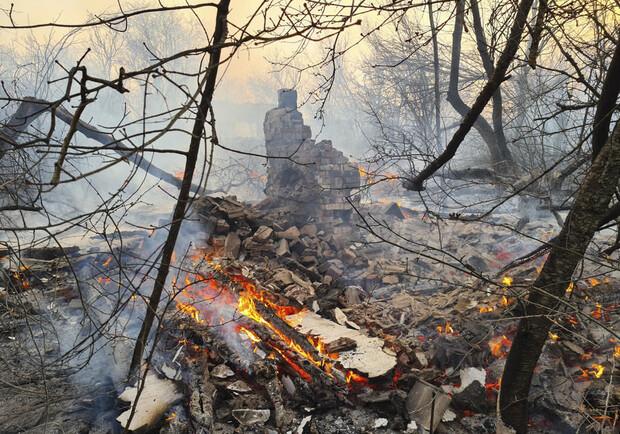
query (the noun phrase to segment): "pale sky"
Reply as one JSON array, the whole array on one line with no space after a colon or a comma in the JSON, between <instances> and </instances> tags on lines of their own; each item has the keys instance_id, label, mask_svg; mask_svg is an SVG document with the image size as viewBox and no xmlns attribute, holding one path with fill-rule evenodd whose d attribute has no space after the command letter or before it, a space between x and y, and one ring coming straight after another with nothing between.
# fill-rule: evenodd
<instances>
[{"instance_id":1,"label":"pale sky","mask_svg":"<svg viewBox=\"0 0 620 434\"><path fill-rule=\"evenodd\" d=\"M0 7L4 12L0 22L5 25L9 25L8 14L12 3L14 3L13 19L17 25L54 22L76 24L83 22L88 19L89 14L110 13L119 12L119 2L123 8L131 9L130 3L143 5L150 4L154 7L159 7L159 2L155 0L136 0L132 1L122 0L0 0ZM232 3L231 8L232 13L243 13L247 14L253 9L254 1L250 0L245 0ZM162 0L161 3L166 6L185 5L185 0ZM194 0L187 3L196 4L206 2L199 0ZM205 8L205 10L212 10L212 8Z\"/></svg>"},{"instance_id":2,"label":"pale sky","mask_svg":"<svg viewBox=\"0 0 620 434\"><path fill-rule=\"evenodd\" d=\"M10 4L14 2L14 19L17 25L26 25L30 20L30 24L56 21L64 23L78 23L86 20L88 16L88 12L99 13L109 8L110 11L118 10L117 2L113 0L57 0L53 1L37 0L1 0L2 9L6 11L10 10ZM3 24L7 19L6 14L2 20Z\"/></svg>"}]
</instances>

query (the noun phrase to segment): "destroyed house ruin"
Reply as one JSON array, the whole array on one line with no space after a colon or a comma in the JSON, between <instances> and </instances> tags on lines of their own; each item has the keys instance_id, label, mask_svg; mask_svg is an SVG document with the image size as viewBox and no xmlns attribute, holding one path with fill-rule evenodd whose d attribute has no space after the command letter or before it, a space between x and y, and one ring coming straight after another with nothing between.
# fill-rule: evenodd
<instances>
[{"instance_id":1,"label":"destroyed house ruin","mask_svg":"<svg viewBox=\"0 0 620 434\"><path fill-rule=\"evenodd\" d=\"M269 158L266 191L268 206L283 214L290 214L296 217L295 224L300 224L310 218L316 218L316 223L334 235L346 238L352 236L351 218L354 212L353 207L359 205L359 195L355 194L360 185L360 176L358 167L347 159L342 152L333 147L331 141L325 139L319 142L313 141L310 127L304 124L302 115L297 109L297 91L283 89L278 91L278 107L266 112L264 126L266 153Z\"/></svg>"}]
</instances>

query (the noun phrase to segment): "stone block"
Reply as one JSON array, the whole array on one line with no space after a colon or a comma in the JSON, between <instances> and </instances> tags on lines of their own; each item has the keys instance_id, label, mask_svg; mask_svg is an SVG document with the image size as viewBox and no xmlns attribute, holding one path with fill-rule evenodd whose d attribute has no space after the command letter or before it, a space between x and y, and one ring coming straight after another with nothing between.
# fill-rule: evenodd
<instances>
[{"instance_id":1,"label":"stone block","mask_svg":"<svg viewBox=\"0 0 620 434\"><path fill-rule=\"evenodd\" d=\"M297 91L293 89L279 89L278 92L278 109L297 109Z\"/></svg>"},{"instance_id":2,"label":"stone block","mask_svg":"<svg viewBox=\"0 0 620 434\"><path fill-rule=\"evenodd\" d=\"M259 243L263 243L267 241L271 236L273 232L274 231L270 228L266 226L260 226L256 231L252 238L255 242Z\"/></svg>"}]
</instances>

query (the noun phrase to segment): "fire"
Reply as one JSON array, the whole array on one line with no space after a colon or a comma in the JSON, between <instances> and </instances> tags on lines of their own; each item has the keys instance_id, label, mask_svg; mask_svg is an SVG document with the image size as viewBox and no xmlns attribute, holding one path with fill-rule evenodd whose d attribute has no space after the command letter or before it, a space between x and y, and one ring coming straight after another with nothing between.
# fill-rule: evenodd
<instances>
[{"instance_id":1,"label":"fire","mask_svg":"<svg viewBox=\"0 0 620 434\"><path fill-rule=\"evenodd\" d=\"M512 277L505 276L502 281L502 283L506 286L510 287L512 285L513 279Z\"/></svg>"},{"instance_id":2,"label":"fire","mask_svg":"<svg viewBox=\"0 0 620 434\"><path fill-rule=\"evenodd\" d=\"M593 367L595 371L591 371L590 373L591 373L597 378L601 378L605 368L603 366L596 364L593 363L592 365L592 369Z\"/></svg>"},{"instance_id":3,"label":"fire","mask_svg":"<svg viewBox=\"0 0 620 434\"><path fill-rule=\"evenodd\" d=\"M494 310L494 308L489 306L488 307L484 307L480 308L479 312L482 313L490 312Z\"/></svg>"},{"instance_id":4,"label":"fire","mask_svg":"<svg viewBox=\"0 0 620 434\"><path fill-rule=\"evenodd\" d=\"M187 314L194 319L197 323L202 324L204 323L204 320L200 319L200 314L198 310L193 306L191 305L185 304L177 300L177 302L176 309Z\"/></svg>"},{"instance_id":5,"label":"fire","mask_svg":"<svg viewBox=\"0 0 620 434\"><path fill-rule=\"evenodd\" d=\"M264 319L262 315L256 311L254 300L248 291L244 291L239 299L238 304L237 311L241 314L267 327L280 337L288 346L314 364L320 368L323 364L323 360L315 360L313 356L305 351L300 345L292 340L277 329L270 323ZM280 351L277 347L273 348Z\"/></svg>"},{"instance_id":6,"label":"fire","mask_svg":"<svg viewBox=\"0 0 620 434\"><path fill-rule=\"evenodd\" d=\"M451 334L458 335L458 332L455 331L452 326L450 322L446 322L446 323L445 327L439 326L436 327L436 329L439 333L439 335L443 335L441 334L447 335Z\"/></svg>"},{"instance_id":7,"label":"fire","mask_svg":"<svg viewBox=\"0 0 620 434\"><path fill-rule=\"evenodd\" d=\"M559 336L558 335L553 333L549 331L549 333L548 331L550 337L552 338L550 339L557 340L555 341L559 340Z\"/></svg>"},{"instance_id":8,"label":"fire","mask_svg":"<svg viewBox=\"0 0 620 434\"><path fill-rule=\"evenodd\" d=\"M496 357L502 358L505 357L506 353L503 348L509 349L513 343L504 335L500 336L496 336L490 340L489 340L488 344L491 350L492 354Z\"/></svg>"},{"instance_id":9,"label":"fire","mask_svg":"<svg viewBox=\"0 0 620 434\"><path fill-rule=\"evenodd\" d=\"M593 363L591 366L592 369L588 370L587 368L578 368L580 369L582 373L580 377L581 378L586 378L590 376L594 376L596 379L601 378L604 372L605 368L599 364Z\"/></svg>"},{"instance_id":10,"label":"fire","mask_svg":"<svg viewBox=\"0 0 620 434\"><path fill-rule=\"evenodd\" d=\"M13 273L13 278L17 279L21 284L24 289L30 289L31 286L28 281L25 280L21 274L16 271L16 272ZM22 266L21 268L20 266L20 271L23 271L27 269L27 268Z\"/></svg>"},{"instance_id":11,"label":"fire","mask_svg":"<svg viewBox=\"0 0 620 434\"><path fill-rule=\"evenodd\" d=\"M165 421L168 422L176 418L176 414L174 413L172 413L170 417L166 418Z\"/></svg>"},{"instance_id":12,"label":"fire","mask_svg":"<svg viewBox=\"0 0 620 434\"><path fill-rule=\"evenodd\" d=\"M354 382L362 385L369 386L368 379L355 373L352 371L348 371L348 373L346 379L347 385L351 386L351 383Z\"/></svg>"},{"instance_id":13,"label":"fire","mask_svg":"<svg viewBox=\"0 0 620 434\"><path fill-rule=\"evenodd\" d=\"M592 277L587 279L593 287L598 285L602 283L596 279Z\"/></svg>"},{"instance_id":14,"label":"fire","mask_svg":"<svg viewBox=\"0 0 620 434\"><path fill-rule=\"evenodd\" d=\"M358 164L358 170L361 178L367 180L367 183L375 183L375 178L379 176L384 178L383 180L390 182L397 182L400 178L398 174L388 173L380 174L371 172L362 166Z\"/></svg>"},{"instance_id":15,"label":"fire","mask_svg":"<svg viewBox=\"0 0 620 434\"><path fill-rule=\"evenodd\" d=\"M507 306L515 301L516 299L513 298L509 299L505 296L502 296L502 299L500 303L500 306L504 307Z\"/></svg>"},{"instance_id":16,"label":"fire","mask_svg":"<svg viewBox=\"0 0 620 434\"><path fill-rule=\"evenodd\" d=\"M273 358L277 354L288 363L304 378L309 381L311 375L295 362L291 350L323 370L326 374L338 380L331 372L339 353L330 353L326 350L324 342L318 337L307 337L308 341L317 350L316 354L307 352L302 346L287 336L263 317L256 307L257 302L267 306L279 317L294 328L297 315L304 311L293 306L279 305L279 300L267 291L258 290L256 286L236 271L231 269L224 270L218 265L212 265L215 271L222 273L225 279L230 279L231 283L225 285L221 283L213 276L205 277L197 274L194 279L188 276L185 280L186 286L181 289L174 288L179 295L175 300L177 304L176 309L188 315L199 324L212 325L226 321L233 321L234 317L228 320L213 314L216 309L201 309L197 302L216 302L236 308L236 312L266 327L287 346L280 348L277 342L264 341L253 331L241 324L236 325L235 330L248 336L249 340L254 344L261 342L271 348ZM345 369L339 381L344 380L344 373L347 372L347 383L351 381L364 385L368 385L368 380ZM450 332L454 332L448 322L447 327Z\"/></svg>"}]
</instances>

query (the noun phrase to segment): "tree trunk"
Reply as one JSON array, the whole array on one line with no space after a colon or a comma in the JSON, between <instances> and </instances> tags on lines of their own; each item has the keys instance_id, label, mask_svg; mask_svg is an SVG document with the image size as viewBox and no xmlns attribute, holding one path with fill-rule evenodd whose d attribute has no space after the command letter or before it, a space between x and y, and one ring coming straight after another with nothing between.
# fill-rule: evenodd
<instances>
[{"instance_id":1,"label":"tree trunk","mask_svg":"<svg viewBox=\"0 0 620 434\"><path fill-rule=\"evenodd\" d=\"M455 17L455 25L453 31L449 86L447 100L460 116L465 117L471 109L461 98L458 90L460 71L462 37L464 25L464 4L465 0L460 0L457 4L457 13ZM498 145L494 129L483 116L479 116L472 127L478 132L488 148L492 164L494 167L503 161L502 153ZM491 62L488 57L481 56L486 70L487 65L486 62ZM493 69L491 64L491 72L487 74L490 78Z\"/></svg>"},{"instance_id":2,"label":"tree trunk","mask_svg":"<svg viewBox=\"0 0 620 434\"><path fill-rule=\"evenodd\" d=\"M608 136L612 113L616 107L616 103L620 92L620 43L618 43L611 61L601 90L599 102L594 117L594 128L592 134L592 160L594 160L607 140Z\"/></svg>"},{"instance_id":3,"label":"tree trunk","mask_svg":"<svg viewBox=\"0 0 620 434\"><path fill-rule=\"evenodd\" d=\"M20 135L25 132L29 125L41 115L49 111L58 119L68 125L72 125L75 116L58 104L39 99L27 97L23 99L19 107L0 131L0 160L4 156L5 152L14 147L20 146L17 142ZM176 177L145 159L142 153L126 145L121 141L116 139L110 134L100 131L95 127L77 118L75 129L85 136L104 145L103 150L107 148L115 152L147 173L177 188L181 188L182 180ZM201 191L201 186L192 184L191 191L197 193Z\"/></svg>"},{"instance_id":4,"label":"tree trunk","mask_svg":"<svg viewBox=\"0 0 620 434\"><path fill-rule=\"evenodd\" d=\"M217 47L210 54L205 83L197 113L194 122L190 144L187 154L182 184L174 211L173 217L168 236L163 248L161 261L142 325L136 343L129 371L129 377L134 376L141 364L146 345L159 305L169 272L172 256L185 214L190 201L190 192L193 175L197 161L205 125L210 110L216 83L217 74L221 56L221 48L216 46L225 41L227 34L227 22L230 0L221 0L217 8L216 22L213 37L213 45Z\"/></svg>"},{"instance_id":5,"label":"tree trunk","mask_svg":"<svg viewBox=\"0 0 620 434\"><path fill-rule=\"evenodd\" d=\"M532 286L523 317L519 323L517 332L507 359L502 378L500 396L500 412L503 422L515 429L519 433L525 433L527 429L527 411L529 390L533 373L546 340L554 317L573 275L607 210L620 176L620 123L619 123L594 162L579 191L575 202L540 274Z\"/></svg>"},{"instance_id":6,"label":"tree trunk","mask_svg":"<svg viewBox=\"0 0 620 434\"><path fill-rule=\"evenodd\" d=\"M403 183L404 188L414 191L420 191L424 189L424 182L453 157L467 135L495 92L506 78L506 72L514 57L519 46L529 11L534 0L521 0L518 6L517 14L505 47L500 56L492 75L480 92L476 100L462 121L460 126L448 144L445 151L434 160L414 178Z\"/></svg>"},{"instance_id":7,"label":"tree trunk","mask_svg":"<svg viewBox=\"0 0 620 434\"><path fill-rule=\"evenodd\" d=\"M513 161L512 156L508 148L503 127L503 103L501 90L500 86L493 95L492 117L495 145L499 154L501 159L497 168L504 171L510 169L509 164ZM488 45L483 28L479 7L479 0L471 0L471 7L473 18L473 23L477 44L477 48L483 64L486 73L489 78L493 75L493 66L488 49Z\"/></svg>"},{"instance_id":8,"label":"tree trunk","mask_svg":"<svg viewBox=\"0 0 620 434\"><path fill-rule=\"evenodd\" d=\"M428 0L428 5L429 21L431 29L432 35L433 59L434 85L433 87L434 91L435 117L435 135L437 152L441 153L443 151L443 147L441 143L441 103L439 83L439 72L440 66L439 62L437 30L435 26L432 0Z\"/></svg>"}]
</instances>

